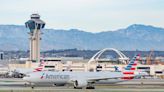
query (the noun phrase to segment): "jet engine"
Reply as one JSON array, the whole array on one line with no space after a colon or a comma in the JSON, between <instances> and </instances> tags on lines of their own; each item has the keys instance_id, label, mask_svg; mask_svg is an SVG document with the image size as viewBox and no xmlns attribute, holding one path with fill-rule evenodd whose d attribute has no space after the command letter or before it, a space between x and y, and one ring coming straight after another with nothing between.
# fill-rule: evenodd
<instances>
[{"instance_id":1,"label":"jet engine","mask_svg":"<svg viewBox=\"0 0 164 92\"><path fill-rule=\"evenodd\" d=\"M88 86L86 85L88 84L86 80L76 80L74 83L74 88L80 88Z\"/></svg>"}]
</instances>

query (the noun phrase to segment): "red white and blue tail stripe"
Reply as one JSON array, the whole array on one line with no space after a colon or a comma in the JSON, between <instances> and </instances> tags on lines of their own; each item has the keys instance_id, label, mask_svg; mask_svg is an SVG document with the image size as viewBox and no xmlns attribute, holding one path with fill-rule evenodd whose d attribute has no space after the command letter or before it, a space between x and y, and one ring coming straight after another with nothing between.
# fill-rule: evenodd
<instances>
[{"instance_id":1,"label":"red white and blue tail stripe","mask_svg":"<svg viewBox=\"0 0 164 92\"><path fill-rule=\"evenodd\" d=\"M35 68L33 72L43 71L44 67L44 63L45 65L44 60L42 60L37 68Z\"/></svg>"},{"instance_id":2,"label":"red white and blue tail stripe","mask_svg":"<svg viewBox=\"0 0 164 92\"><path fill-rule=\"evenodd\" d=\"M136 55L132 60L132 62L131 60L127 66L126 65L124 72L123 70L124 77L121 79L128 80L132 79L136 76L135 73L137 64L140 58L140 54Z\"/></svg>"}]
</instances>

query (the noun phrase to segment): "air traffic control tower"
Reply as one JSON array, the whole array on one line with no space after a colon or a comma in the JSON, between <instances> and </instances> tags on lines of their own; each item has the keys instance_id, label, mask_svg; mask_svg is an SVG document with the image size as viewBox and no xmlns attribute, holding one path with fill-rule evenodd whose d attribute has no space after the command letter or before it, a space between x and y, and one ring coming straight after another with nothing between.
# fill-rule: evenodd
<instances>
[{"instance_id":1,"label":"air traffic control tower","mask_svg":"<svg viewBox=\"0 0 164 92\"><path fill-rule=\"evenodd\" d=\"M41 29L43 29L45 25L45 22L40 19L40 15L36 14L32 14L31 17L31 19L26 22L25 21L26 28L29 28L30 30L29 34L30 36L30 59L29 57L30 61L35 62L40 62L40 44L41 36L40 38L41 33Z\"/></svg>"}]
</instances>

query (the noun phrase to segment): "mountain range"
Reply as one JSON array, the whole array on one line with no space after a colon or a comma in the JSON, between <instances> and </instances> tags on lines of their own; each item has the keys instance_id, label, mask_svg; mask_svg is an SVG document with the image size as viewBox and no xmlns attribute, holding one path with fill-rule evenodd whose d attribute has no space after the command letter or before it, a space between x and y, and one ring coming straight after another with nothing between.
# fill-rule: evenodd
<instances>
[{"instance_id":1,"label":"mountain range","mask_svg":"<svg viewBox=\"0 0 164 92\"><path fill-rule=\"evenodd\" d=\"M156 27L150 25L134 24L132 25L131 25L126 28L124 28L112 31L108 31L96 33L86 32L81 30L75 29L66 30L54 29L46 29L42 30L42 35L41 46L41 50L63 49L69 49L76 48L82 50L87 50L89 49L94 50L106 48L115 48L121 50L164 50L164 28ZM0 50L8 50L6 51L13 50L28 50L29 48L29 34L28 36L29 29L25 28L25 26L19 25L0 25Z\"/></svg>"}]
</instances>

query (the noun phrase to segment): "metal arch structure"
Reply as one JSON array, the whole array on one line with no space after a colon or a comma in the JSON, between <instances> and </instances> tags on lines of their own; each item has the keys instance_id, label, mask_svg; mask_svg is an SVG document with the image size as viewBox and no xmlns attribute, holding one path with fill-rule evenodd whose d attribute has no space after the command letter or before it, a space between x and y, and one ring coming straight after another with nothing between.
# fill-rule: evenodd
<instances>
[{"instance_id":1,"label":"metal arch structure","mask_svg":"<svg viewBox=\"0 0 164 92\"><path fill-rule=\"evenodd\" d=\"M101 50L94 55L88 62L89 65L91 62L95 62L99 60L100 56L106 51L112 51L116 52L119 56L118 60L119 58L119 62L120 61L124 63L126 63L129 59L129 58L125 56L122 52L116 49L112 48L106 48L102 50Z\"/></svg>"}]
</instances>

